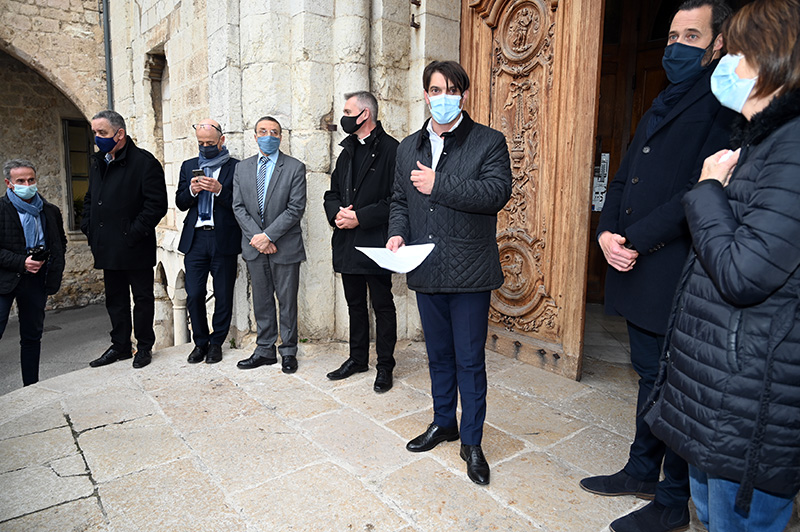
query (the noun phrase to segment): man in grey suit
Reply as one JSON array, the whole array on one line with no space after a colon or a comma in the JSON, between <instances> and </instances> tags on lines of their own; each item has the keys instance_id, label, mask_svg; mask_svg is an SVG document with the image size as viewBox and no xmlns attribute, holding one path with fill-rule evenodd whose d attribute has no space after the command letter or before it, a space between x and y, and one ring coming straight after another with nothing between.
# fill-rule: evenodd
<instances>
[{"instance_id":1,"label":"man in grey suit","mask_svg":"<svg viewBox=\"0 0 800 532\"><path fill-rule=\"evenodd\" d=\"M279 151L281 136L281 126L275 118L265 116L255 123L255 137L260 153L237 163L233 179L233 212L242 231L242 255L248 266L253 294L254 313L257 321L257 347L250 357L237 363L239 369L251 369L277 362L275 345L278 337L275 296L280 304L280 333L282 342L279 348L283 373L294 373L297 369L297 301L300 262L306 259L300 224L306 205L306 185L305 164Z\"/></svg>"}]
</instances>

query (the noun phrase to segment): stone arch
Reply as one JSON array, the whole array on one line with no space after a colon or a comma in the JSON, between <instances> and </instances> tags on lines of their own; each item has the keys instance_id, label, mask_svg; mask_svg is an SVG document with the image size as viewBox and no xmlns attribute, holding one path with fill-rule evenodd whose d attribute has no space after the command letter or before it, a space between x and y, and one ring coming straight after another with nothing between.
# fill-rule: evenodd
<instances>
[{"instance_id":1,"label":"stone arch","mask_svg":"<svg viewBox=\"0 0 800 532\"><path fill-rule=\"evenodd\" d=\"M174 285L174 293L172 301L173 306L174 326L174 345L181 345L187 343L191 340L188 324L188 315L186 305L187 296L185 288L185 272L181 269L176 277Z\"/></svg>"},{"instance_id":2,"label":"stone arch","mask_svg":"<svg viewBox=\"0 0 800 532\"><path fill-rule=\"evenodd\" d=\"M162 262L156 266L154 282L155 309L154 324L154 328L156 335L156 340L155 349L160 349L175 345L175 341L174 313L173 304L168 294L167 283L167 278Z\"/></svg>"},{"instance_id":3,"label":"stone arch","mask_svg":"<svg viewBox=\"0 0 800 532\"><path fill-rule=\"evenodd\" d=\"M7 0L8 11L0 20L0 49L22 62L38 73L76 105L87 120L96 112L107 107L102 29L87 21L79 22L60 20L73 16L69 9L51 9L30 5L24 0ZM40 13L39 17L15 16L14 10L26 8L34 9ZM82 12L85 3L81 2L79 8Z\"/></svg>"}]
</instances>

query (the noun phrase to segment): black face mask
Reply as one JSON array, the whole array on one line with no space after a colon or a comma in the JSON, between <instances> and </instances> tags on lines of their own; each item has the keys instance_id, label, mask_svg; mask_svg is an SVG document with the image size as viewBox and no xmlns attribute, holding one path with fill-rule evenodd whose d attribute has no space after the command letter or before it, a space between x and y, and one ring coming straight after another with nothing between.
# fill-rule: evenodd
<instances>
[{"instance_id":1,"label":"black face mask","mask_svg":"<svg viewBox=\"0 0 800 532\"><path fill-rule=\"evenodd\" d=\"M219 155L220 151L216 144L211 146L199 146L199 152L202 157L208 160L214 159Z\"/></svg>"},{"instance_id":2,"label":"black face mask","mask_svg":"<svg viewBox=\"0 0 800 532\"><path fill-rule=\"evenodd\" d=\"M342 128L345 133L349 134L353 134L360 128L363 123L357 123L357 119L363 114L366 109L365 107L358 115L354 116L342 116L340 123Z\"/></svg>"}]
</instances>

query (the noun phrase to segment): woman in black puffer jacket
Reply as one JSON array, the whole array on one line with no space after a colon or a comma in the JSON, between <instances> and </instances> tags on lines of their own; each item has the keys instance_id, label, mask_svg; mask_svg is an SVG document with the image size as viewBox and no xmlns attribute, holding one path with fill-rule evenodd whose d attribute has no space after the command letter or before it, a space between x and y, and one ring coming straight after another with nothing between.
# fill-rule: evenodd
<instances>
[{"instance_id":1,"label":"woman in black puffer jacket","mask_svg":"<svg viewBox=\"0 0 800 532\"><path fill-rule=\"evenodd\" d=\"M694 245L677 292L660 375L646 417L656 435L690 463L691 492L700 518L711 531L783 531L792 512L792 501L800 488L800 38L800 0L758 0L745 6L731 20L724 37L731 56L723 57L712 78L712 89L722 104L742 113L746 119L739 135L740 152L721 151L707 159L699 182L683 199Z\"/></svg>"}]
</instances>

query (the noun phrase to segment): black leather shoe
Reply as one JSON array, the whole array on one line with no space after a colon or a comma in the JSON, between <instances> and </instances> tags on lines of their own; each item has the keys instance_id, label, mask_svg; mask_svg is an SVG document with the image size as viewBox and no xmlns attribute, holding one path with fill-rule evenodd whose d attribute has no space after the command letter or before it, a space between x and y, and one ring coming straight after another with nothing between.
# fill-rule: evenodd
<instances>
[{"instance_id":1,"label":"black leather shoe","mask_svg":"<svg viewBox=\"0 0 800 532\"><path fill-rule=\"evenodd\" d=\"M641 481L629 476L624 470L612 475L604 476L598 476L585 478L580 481L580 486L585 490L595 494L606 496L612 496L633 495L642 499L651 500L654 498L657 483Z\"/></svg>"},{"instance_id":2,"label":"black leather shoe","mask_svg":"<svg viewBox=\"0 0 800 532\"><path fill-rule=\"evenodd\" d=\"M444 441L456 441L459 437L459 432L457 427L448 428L444 428L432 423L425 432L408 442L406 446L407 450L414 452L425 452L434 448L440 443Z\"/></svg>"},{"instance_id":3,"label":"black leather shoe","mask_svg":"<svg viewBox=\"0 0 800 532\"><path fill-rule=\"evenodd\" d=\"M377 393L384 393L390 390L393 386L393 382L392 371L385 369L379 369L375 380L373 389Z\"/></svg>"},{"instance_id":4,"label":"black leather shoe","mask_svg":"<svg viewBox=\"0 0 800 532\"><path fill-rule=\"evenodd\" d=\"M298 367L296 356L282 356L282 372L287 374L291 374L296 372Z\"/></svg>"},{"instance_id":5,"label":"black leather shoe","mask_svg":"<svg viewBox=\"0 0 800 532\"><path fill-rule=\"evenodd\" d=\"M350 357L337 369L327 374L327 378L331 380L341 380L349 377L356 373L365 372L370 368L367 366L358 366Z\"/></svg>"},{"instance_id":6,"label":"black leather shoe","mask_svg":"<svg viewBox=\"0 0 800 532\"><path fill-rule=\"evenodd\" d=\"M133 368L137 369L141 369L150 364L152 360L152 355L150 349L144 349L142 350L137 350L137 351L132 364Z\"/></svg>"},{"instance_id":7,"label":"black leather shoe","mask_svg":"<svg viewBox=\"0 0 800 532\"><path fill-rule=\"evenodd\" d=\"M460 457L467 462L467 473L469 478L475 483L481 485L488 485L490 480L490 469L483 453L480 445L469 445L461 444Z\"/></svg>"},{"instance_id":8,"label":"black leather shoe","mask_svg":"<svg viewBox=\"0 0 800 532\"><path fill-rule=\"evenodd\" d=\"M690 523L690 516L687 504L677 508L666 507L654 501L644 507L614 521L609 527L612 532L681 532L689 529Z\"/></svg>"},{"instance_id":9,"label":"black leather shoe","mask_svg":"<svg viewBox=\"0 0 800 532\"><path fill-rule=\"evenodd\" d=\"M204 361L206 357L208 350L209 346L207 345L202 346L196 345L192 351L189 355L187 359L187 363L194 364L199 363Z\"/></svg>"},{"instance_id":10,"label":"black leather shoe","mask_svg":"<svg viewBox=\"0 0 800 532\"><path fill-rule=\"evenodd\" d=\"M254 353L249 358L242 360L237 363L237 367L240 369L252 369L260 367L266 365L271 365L277 363L277 358L270 358L259 356Z\"/></svg>"},{"instance_id":11,"label":"black leather shoe","mask_svg":"<svg viewBox=\"0 0 800 532\"><path fill-rule=\"evenodd\" d=\"M222 359L222 348L220 345L210 344L208 347L208 351L205 360L206 364L212 364L220 362Z\"/></svg>"},{"instance_id":12,"label":"black leather shoe","mask_svg":"<svg viewBox=\"0 0 800 532\"><path fill-rule=\"evenodd\" d=\"M130 348L126 351L121 351L112 346L105 351L100 357L94 360L89 363L90 367L99 367L107 365L120 360L130 359L132 355Z\"/></svg>"}]
</instances>

